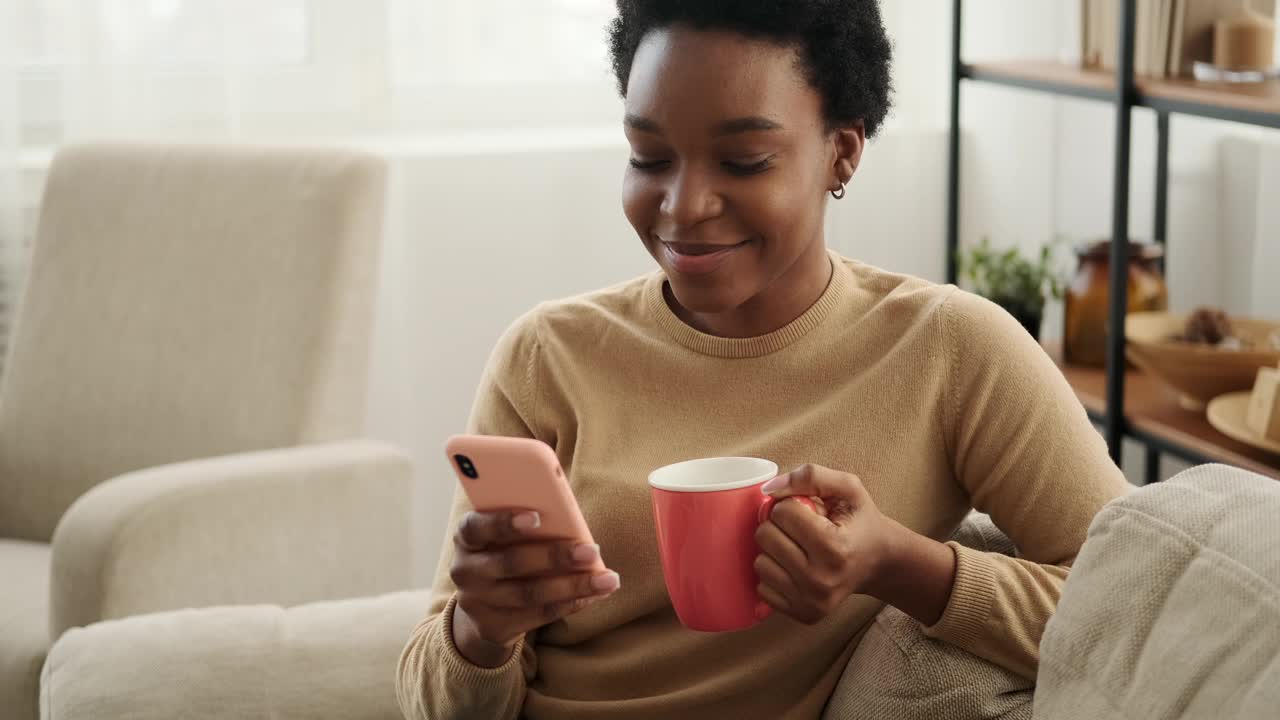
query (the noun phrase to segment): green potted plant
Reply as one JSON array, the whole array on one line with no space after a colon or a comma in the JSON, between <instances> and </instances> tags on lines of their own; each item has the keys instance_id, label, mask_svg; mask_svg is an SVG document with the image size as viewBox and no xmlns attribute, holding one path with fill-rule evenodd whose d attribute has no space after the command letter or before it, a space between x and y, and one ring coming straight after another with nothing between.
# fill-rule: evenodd
<instances>
[{"instance_id":1,"label":"green potted plant","mask_svg":"<svg viewBox=\"0 0 1280 720\"><path fill-rule=\"evenodd\" d=\"M1060 299L1063 295L1065 283L1063 276L1054 268L1053 257L1054 243L1042 245L1037 259L1027 259L1016 248L1000 251L993 249L986 237L978 245L958 252L958 263L961 276L972 291L998 304L1014 316L1033 337L1039 339L1044 307L1047 298Z\"/></svg>"}]
</instances>

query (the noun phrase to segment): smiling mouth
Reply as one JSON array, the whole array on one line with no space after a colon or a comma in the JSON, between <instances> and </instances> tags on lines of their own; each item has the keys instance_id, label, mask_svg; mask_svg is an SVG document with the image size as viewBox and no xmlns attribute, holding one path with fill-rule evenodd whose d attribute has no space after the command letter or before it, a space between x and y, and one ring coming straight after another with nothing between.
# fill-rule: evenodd
<instances>
[{"instance_id":1,"label":"smiling mouth","mask_svg":"<svg viewBox=\"0 0 1280 720\"><path fill-rule=\"evenodd\" d=\"M711 275L721 268L727 260L752 241L747 240L734 244L680 243L662 242L666 267L678 274L691 277Z\"/></svg>"},{"instance_id":2,"label":"smiling mouth","mask_svg":"<svg viewBox=\"0 0 1280 720\"><path fill-rule=\"evenodd\" d=\"M664 242L663 244L671 251L675 254L694 257L714 254L734 249L746 244L750 240L746 240L739 243L733 244L697 244Z\"/></svg>"}]
</instances>

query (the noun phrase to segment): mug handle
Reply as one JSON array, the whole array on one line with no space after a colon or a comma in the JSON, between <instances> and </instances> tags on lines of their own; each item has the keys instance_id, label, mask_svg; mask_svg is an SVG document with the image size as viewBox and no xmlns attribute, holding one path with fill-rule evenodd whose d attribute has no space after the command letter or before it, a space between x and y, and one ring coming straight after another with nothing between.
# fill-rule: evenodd
<instances>
[{"instance_id":1,"label":"mug handle","mask_svg":"<svg viewBox=\"0 0 1280 720\"><path fill-rule=\"evenodd\" d=\"M806 506L814 512L818 512L817 508L812 499L806 496L793 496L780 499L770 496L764 496L764 499L758 510L757 517L758 524L763 524L768 518L774 507L780 502L787 500L795 500ZM754 614L757 621L763 621L773 613L773 609L762 600L758 598Z\"/></svg>"}]
</instances>

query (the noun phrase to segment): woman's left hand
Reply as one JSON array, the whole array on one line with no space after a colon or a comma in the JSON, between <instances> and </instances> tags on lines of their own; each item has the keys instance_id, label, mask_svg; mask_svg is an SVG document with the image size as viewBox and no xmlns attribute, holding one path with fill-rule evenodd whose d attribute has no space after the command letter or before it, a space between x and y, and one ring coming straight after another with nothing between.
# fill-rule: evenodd
<instances>
[{"instance_id":1,"label":"woman's left hand","mask_svg":"<svg viewBox=\"0 0 1280 720\"><path fill-rule=\"evenodd\" d=\"M755 561L760 597L774 609L806 624L814 624L834 612L851 594L870 595L899 608L926 624L933 624L942 614L954 583L954 557L949 547L917 534L882 514L857 476L813 465L804 465L767 483L761 490L779 500L796 495L820 498L824 513L817 513L797 502L779 502L755 535L762 552Z\"/></svg>"}]
</instances>

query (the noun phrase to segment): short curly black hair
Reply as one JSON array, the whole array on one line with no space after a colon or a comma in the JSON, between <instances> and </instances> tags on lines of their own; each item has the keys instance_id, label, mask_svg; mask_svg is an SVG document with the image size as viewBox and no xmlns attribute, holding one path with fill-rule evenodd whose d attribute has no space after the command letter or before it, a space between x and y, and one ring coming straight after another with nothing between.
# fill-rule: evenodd
<instances>
[{"instance_id":1,"label":"short curly black hair","mask_svg":"<svg viewBox=\"0 0 1280 720\"><path fill-rule=\"evenodd\" d=\"M888 114L892 103L891 63L892 47L883 25L878 0L617 0L618 15L608 27L612 64L621 94L625 97L634 56L643 38L651 31L679 24L702 30L724 30L796 47L809 82L822 96L825 119L829 128L848 126L862 120L867 137L874 136Z\"/></svg>"}]
</instances>

